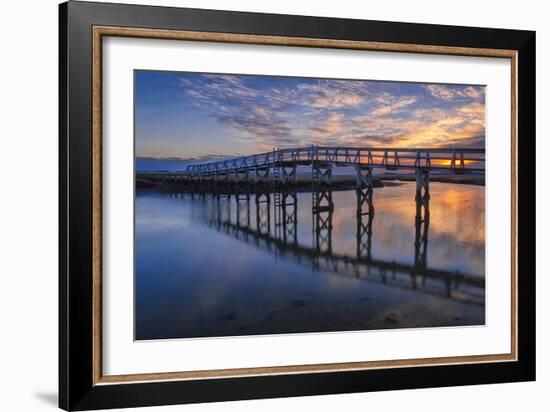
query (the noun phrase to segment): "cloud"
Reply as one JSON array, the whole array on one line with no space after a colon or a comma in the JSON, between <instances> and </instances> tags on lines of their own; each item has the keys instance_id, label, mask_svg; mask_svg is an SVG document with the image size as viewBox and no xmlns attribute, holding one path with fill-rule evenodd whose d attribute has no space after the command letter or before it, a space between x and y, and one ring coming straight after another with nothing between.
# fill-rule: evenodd
<instances>
[{"instance_id":1,"label":"cloud","mask_svg":"<svg viewBox=\"0 0 550 412\"><path fill-rule=\"evenodd\" d=\"M359 104L364 100L358 95L344 93L340 94L332 93L333 94L322 97L319 97L312 102L312 106L316 108L338 108L354 106Z\"/></svg>"},{"instance_id":2,"label":"cloud","mask_svg":"<svg viewBox=\"0 0 550 412\"><path fill-rule=\"evenodd\" d=\"M311 145L350 145L354 146L419 147L449 145L484 145L485 125L484 86L448 86L444 85L343 80L309 79L257 76L195 74L181 76L177 81L185 99L203 112L207 113L232 134L231 138L250 145L257 151L266 151L276 148Z\"/></svg>"},{"instance_id":3,"label":"cloud","mask_svg":"<svg viewBox=\"0 0 550 412\"><path fill-rule=\"evenodd\" d=\"M195 77L182 77L177 81L185 96L197 106L207 111L221 123L240 133L240 140L247 140L263 151L283 145L299 144L303 137L304 128L295 124L307 117L317 117L338 109L356 107L364 101L368 92L365 83L339 80L309 80L289 82L286 77L274 82L268 87L254 87L250 84L259 79L254 77L227 75L192 75Z\"/></svg>"},{"instance_id":4,"label":"cloud","mask_svg":"<svg viewBox=\"0 0 550 412\"><path fill-rule=\"evenodd\" d=\"M462 146L473 147L474 141L477 147L484 147L485 123L485 113L484 106L476 102L448 109L441 108L432 110L429 116L423 116L419 119L412 122L406 122L401 126L403 131L401 135L396 137L395 145L410 147L435 146ZM483 141L479 138L483 135Z\"/></svg>"},{"instance_id":5,"label":"cloud","mask_svg":"<svg viewBox=\"0 0 550 412\"><path fill-rule=\"evenodd\" d=\"M425 85L427 91L434 97L442 100L449 101L454 100L458 98L464 98L479 99L484 97L484 87L480 86L472 87L474 86L451 86L435 85Z\"/></svg>"},{"instance_id":6,"label":"cloud","mask_svg":"<svg viewBox=\"0 0 550 412\"><path fill-rule=\"evenodd\" d=\"M375 117L383 116L387 116L387 115L396 113L403 110L406 107L417 102L417 97L406 97L397 99L393 102L378 108L371 112L371 115Z\"/></svg>"},{"instance_id":7,"label":"cloud","mask_svg":"<svg viewBox=\"0 0 550 412\"><path fill-rule=\"evenodd\" d=\"M299 96L303 105L308 105L314 108L323 109L338 109L352 107L360 105L367 97L368 91L366 87L358 87L357 82L337 80L328 81L326 80L320 80L312 84L303 84L298 86Z\"/></svg>"},{"instance_id":8,"label":"cloud","mask_svg":"<svg viewBox=\"0 0 550 412\"><path fill-rule=\"evenodd\" d=\"M357 116L339 116L333 115L310 130L310 139L307 144L325 145L327 141L342 145L380 147L426 147L449 146L483 147L485 131L485 110L482 104L473 102L447 108L438 107L426 109L416 109L408 112L408 118L390 111L376 110L365 115ZM378 112L376 117L373 112Z\"/></svg>"}]
</instances>

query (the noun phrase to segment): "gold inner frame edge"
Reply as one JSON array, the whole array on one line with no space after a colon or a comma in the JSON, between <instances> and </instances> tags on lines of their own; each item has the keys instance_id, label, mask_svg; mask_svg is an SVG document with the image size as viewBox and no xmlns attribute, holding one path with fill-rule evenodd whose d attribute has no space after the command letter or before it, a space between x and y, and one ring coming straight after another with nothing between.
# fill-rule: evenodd
<instances>
[{"instance_id":1,"label":"gold inner frame edge","mask_svg":"<svg viewBox=\"0 0 550 412\"><path fill-rule=\"evenodd\" d=\"M443 46L344 40L223 33L105 26L94 26L92 48L92 180L93 201L92 222L93 260L92 264L93 306L93 385L180 380L211 379L252 376L352 371L373 369L502 362L517 361L518 342L517 331L517 182L517 52L513 50ZM102 336L102 69L102 41L104 36L154 39L195 41L300 47L309 47L389 52L505 58L511 59L511 143L512 147L511 162L511 185L512 189L511 210L512 239L511 246L511 352L507 354L497 354L371 361L319 364L190 371L131 374L125 375L103 375Z\"/></svg>"}]
</instances>

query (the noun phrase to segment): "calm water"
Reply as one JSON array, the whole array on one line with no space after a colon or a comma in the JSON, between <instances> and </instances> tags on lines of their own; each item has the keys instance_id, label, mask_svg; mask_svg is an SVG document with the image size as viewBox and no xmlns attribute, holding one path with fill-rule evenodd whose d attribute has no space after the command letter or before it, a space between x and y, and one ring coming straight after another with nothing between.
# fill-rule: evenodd
<instances>
[{"instance_id":1,"label":"calm water","mask_svg":"<svg viewBox=\"0 0 550 412\"><path fill-rule=\"evenodd\" d=\"M377 188L374 193L375 216L372 220L369 257L362 247L358 260L357 242L356 191L333 192L334 210L330 235L325 227L320 239L313 230L312 193L297 194L296 232L291 218L286 226L276 226L274 213L271 209L269 224L262 208L259 228L253 195L247 208L245 201L220 200L139 191L136 200L136 339L150 339L357 330L411 327L430 327L485 324L484 187L431 183L430 215L425 256L415 248L415 183L405 183L400 186ZM364 234L360 239L362 246L368 243ZM318 245L325 254L314 253Z\"/></svg>"}]
</instances>

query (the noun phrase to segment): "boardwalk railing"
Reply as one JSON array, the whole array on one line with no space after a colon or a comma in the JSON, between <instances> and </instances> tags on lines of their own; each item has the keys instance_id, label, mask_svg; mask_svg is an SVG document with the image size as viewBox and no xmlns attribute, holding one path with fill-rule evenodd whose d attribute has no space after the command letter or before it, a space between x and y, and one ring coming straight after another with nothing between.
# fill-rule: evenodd
<instances>
[{"instance_id":1,"label":"boardwalk railing","mask_svg":"<svg viewBox=\"0 0 550 412\"><path fill-rule=\"evenodd\" d=\"M338 166L356 166L388 169L389 170L408 169L449 170L457 173L472 172L483 172L485 168L485 150L472 148L440 148L422 149L400 148L372 148L311 146L302 148L289 148L226 160L188 166L186 171L189 176L208 176L233 172L243 172L257 169L288 166L311 165L315 163L323 163Z\"/></svg>"}]
</instances>

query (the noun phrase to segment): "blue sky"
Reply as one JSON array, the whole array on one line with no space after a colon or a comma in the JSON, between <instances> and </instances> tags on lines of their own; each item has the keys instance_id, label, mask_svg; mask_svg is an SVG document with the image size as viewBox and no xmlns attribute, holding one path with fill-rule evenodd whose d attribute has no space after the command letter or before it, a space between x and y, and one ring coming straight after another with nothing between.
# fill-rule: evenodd
<instances>
[{"instance_id":1,"label":"blue sky","mask_svg":"<svg viewBox=\"0 0 550 412\"><path fill-rule=\"evenodd\" d=\"M315 145L390 147L432 147L445 146L468 147L485 147L485 88L481 86L428 84L267 76L223 75L177 72L135 71L135 119L136 157L141 158L166 159L200 159L252 154L279 148Z\"/></svg>"}]
</instances>

